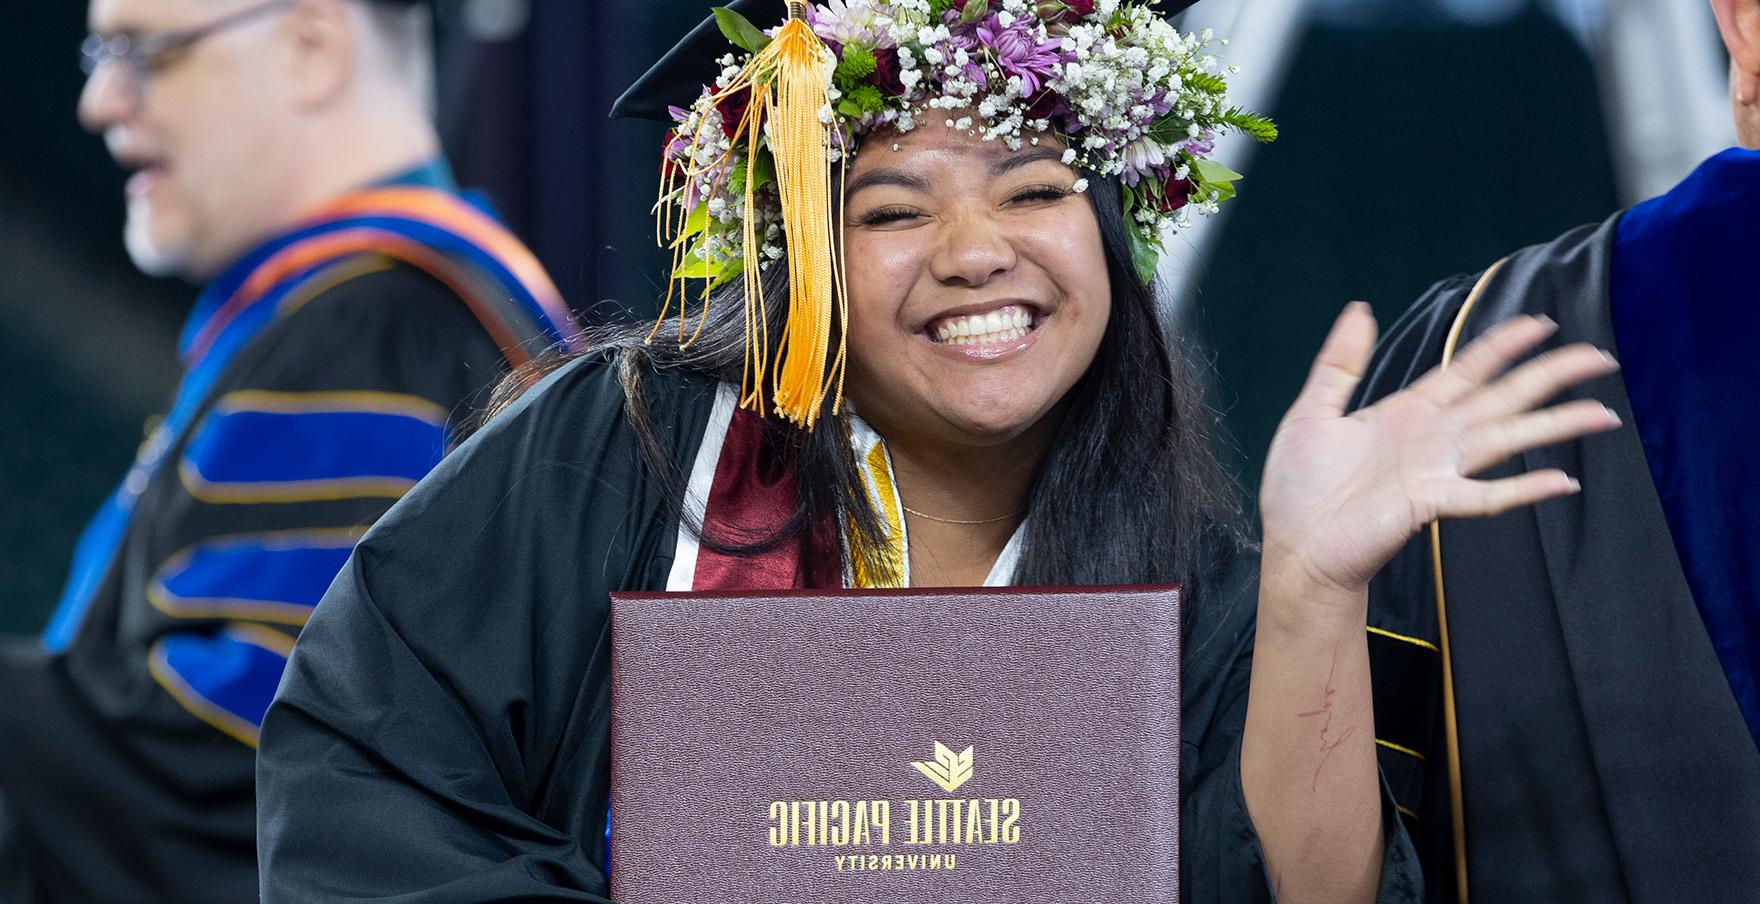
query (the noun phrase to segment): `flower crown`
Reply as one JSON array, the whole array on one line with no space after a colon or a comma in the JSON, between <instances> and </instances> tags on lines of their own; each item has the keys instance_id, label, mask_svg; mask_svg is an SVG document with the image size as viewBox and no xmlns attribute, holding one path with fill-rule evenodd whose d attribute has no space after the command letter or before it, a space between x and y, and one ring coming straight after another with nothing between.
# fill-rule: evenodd
<instances>
[{"instance_id":1,"label":"flower crown","mask_svg":"<svg viewBox=\"0 0 1760 904\"><path fill-rule=\"evenodd\" d=\"M810 427L826 394L841 391L844 351L829 348L832 309L841 303L841 244L829 219L832 167L856 151L857 138L879 130L906 132L937 116L956 129L1018 149L1048 133L1062 139L1065 164L1120 181L1134 266L1147 283L1170 232L1234 196L1237 173L1210 159L1218 133L1233 129L1265 142L1277 137L1271 121L1226 104L1225 66L1207 50L1211 33L1183 34L1147 6L1118 0L826 0L790 3L790 21L766 33L732 9L714 10L721 32L744 53L721 57L722 72L689 109L671 108L676 124L665 142L659 211L662 242L674 249L673 284L701 279L704 294L745 274L749 318L764 316L758 271L787 257L791 287L789 319L781 348L766 349L759 322L750 322L745 404L762 410L763 383L771 382L777 411Z\"/></svg>"}]
</instances>

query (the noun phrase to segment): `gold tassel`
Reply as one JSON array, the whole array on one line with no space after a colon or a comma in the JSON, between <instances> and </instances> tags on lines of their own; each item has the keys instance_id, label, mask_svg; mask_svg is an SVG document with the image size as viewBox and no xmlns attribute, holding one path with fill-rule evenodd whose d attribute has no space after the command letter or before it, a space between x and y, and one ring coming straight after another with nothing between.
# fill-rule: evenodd
<instances>
[{"instance_id":1,"label":"gold tassel","mask_svg":"<svg viewBox=\"0 0 1760 904\"><path fill-rule=\"evenodd\" d=\"M731 135L734 148L744 139L748 161L757 160L761 127L773 156L782 211L790 292L786 325L775 350L767 348L768 326L760 274L762 242L750 213L755 207L751 161L745 181L743 251L747 344L741 406L762 411L765 382L771 386L774 411L796 425L812 429L826 395L833 395L833 411L840 405L847 344L840 332L834 355L830 347L834 306L847 324L840 230L832 218L832 167L828 158L833 132L819 117L829 104L830 73L836 58L804 21L805 3L789 2L789 18L766 47L749 62L732 82L708 98L714 104L749 89L751 101ZM664 200L702 171L725 165L725 157L706 168L689 162L662 184L661 238L671 234L675 275L685 263L691 223ZM664 320L681 277L674 276L661 312ZM706 283L703 295L705 318L710 286Z\"/></svg>"}]
</instances>

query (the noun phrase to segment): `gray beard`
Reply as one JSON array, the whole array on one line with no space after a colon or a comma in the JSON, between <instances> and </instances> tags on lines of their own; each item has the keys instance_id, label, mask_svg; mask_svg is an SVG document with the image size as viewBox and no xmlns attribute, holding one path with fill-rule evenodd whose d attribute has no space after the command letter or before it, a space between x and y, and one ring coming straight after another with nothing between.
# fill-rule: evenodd
<instances>
[{"instance_id":1,"label":"gray beard","mask_svg":"<svg viewBox=\"0 0 1760 904\"><path fill-rule=\"evenodd\" d=\"M161 248L152 241L150 234L150 213L134 210L132 203L125 222L124 238L126 251L137 268L146 275L156 277L178 276L181 271L184 255Z\"/></svg>"}]
</instances>

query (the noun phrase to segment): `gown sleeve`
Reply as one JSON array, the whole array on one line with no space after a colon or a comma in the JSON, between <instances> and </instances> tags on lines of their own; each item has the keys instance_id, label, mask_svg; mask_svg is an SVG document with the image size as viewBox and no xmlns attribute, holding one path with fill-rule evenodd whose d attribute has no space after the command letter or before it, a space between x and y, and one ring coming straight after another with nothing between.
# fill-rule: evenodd
<instances>
[{"instance_id":1,"label":"gown sleeve","mask_svg":"<svg viewBox=\"0 0 1760 904\"><path fill-rule=\"evenodd\" d=\"M502 372L496 345L454 294L419 272L397 266L337 282L263 330L218 374L204 414L184 433L153 435L170 450L135 507L118 548L106 555L84 606L48 638L0 638L0 789L12 817L0 819L0 881L40 883L42 891L0 891L0 900L173 900L190 904L240 900L257 889L252 793L257 734L297 631L359 533L443 453L448 415ZM328 480L339 492L311 492Z\"/></svg>"},{"instance_id":2,"label":"gown sleeve","mask_svg":"<svg viewBox=\"0 0 1760 904\"><path fill-rule=\"evenodd\" d=\"M264 727L258 763L258 823L263 902L394 900L402 903L606 901L605 852L609 724L609 591L664 586L676 525L645 474L613 366L588 358L563 367L454 453L365 536L300 637ZM677 437L701 437L702 411L658 411Z\"/></svg>"},{"instance_id":3,"label":"gown sleeve","mask_svg":"<svg viewBox=\"0 0 1760 904\"><path fill-rule=\"evenodd\" d=\"M248 746L255 746L260 723L282 673L294 635L341 564L355 536L384 513L396 497L437 464L455 438L461 412L505 370L493 342L464 306L437 282L401 266L350 280L321 294L271 329L215 390L213 405L194 428L175 465L184 493L144 515L154 531L177 536L176 551L158 566L143 595L179 621L156 639L143 658L159 688L184 711ZM274 600L256 605L213 604L228 600ZM181 729L184 719L171 718L170 731ZM238 779L249 781L249 760Z\"/></svg>"},{"instance_id":4,"label":"gown sleeve","mask_svg":"<svg viewBox=\"0 0 1760 904\"><path fill-rule=\"evenodd\" d=\"M1189 599L1182 689L1181 904L1268 904L1275 901L1259 840L1246 806L1240 778L1240 752L1247 705L1258 594L1258 554L1236 554L1206 586L1201 584ZM1417 859L1384 780L1382 788L1382 824L1386 842L1377 900L1378 904L1408 904L1424 900L1424 885Z\"/></svg>"}]
</instances>

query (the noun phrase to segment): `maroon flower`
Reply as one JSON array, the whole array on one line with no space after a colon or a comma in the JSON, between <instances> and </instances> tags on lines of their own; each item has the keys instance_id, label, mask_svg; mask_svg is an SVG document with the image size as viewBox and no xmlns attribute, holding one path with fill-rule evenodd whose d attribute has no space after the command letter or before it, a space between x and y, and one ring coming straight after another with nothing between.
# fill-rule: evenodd
<instances>
[{"instance_id":1,"label":"maroon flower","mask_svg":"<svg viewBox=\"0 0 1760 904\"><path fill-rule=\"evenodd\" d=\"M1031 99L1023 117L1028 120L1036 120L1040 119L1053 120L1068 112L1068 107L1057 93L1049 89L1044 89Z\"/></svg>"},{"instance_id":2,"label":"maroon flower","mask_svg":"<svg viewBox=\"0 0 1760 904\"><path fill-rule=\"evenodd\" d=\"M875 50L876 67L868 80L879 89L884 95L889 97L903 95L905 88L899 77L900 67L898 51L896 46Z\"/></svg>"},{"instance_id":3,"label":"maroon flower","mask_svg":"<svg viewBox=\"0 0 1760 904\"><path fill-rule=\"evenodd\" d=\"M1192 186L1191 182L1187 179L1170 179L1162 184L1159 197L1155 199L1155 209L1164 214L1170 214L1184 207L1188 202Z\"/></svg>"},{"instance_id":4,"label":"maroon flower","mask_svg":"<svg viewBox=\"0 0 1760 904\"><path fill-rule=\"evenodd\" d=\"M1093 13L1095 6L1095 0L1062 0L1062 5L1066 7L1078 17L1086 17Z\"/></svg>"},{"instance_id":5,"label":"maroon flower","mask_svg":"<svg viewBox=\"0 0 1760 904\"><path fill-rule=\"evenodd\" d=\"M751 103L751 89L747 87L737 92L723 97L715 103L721 116L723 133L731 140L734 136Z\"/></svg>"},{"instance_id":6,"label":"maroon flower","mask_svg":"<svg viewBox=\"0 0 1760 904\"><path fill-rule=\"evenodd\" d=\"M688 155L690 143L673 129L665 134L660 170L663 183L669 181L682 172L682 162Z\"/></svg>"}]
</instances>

